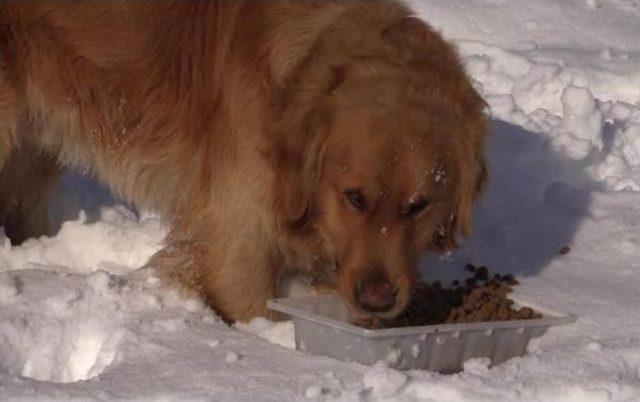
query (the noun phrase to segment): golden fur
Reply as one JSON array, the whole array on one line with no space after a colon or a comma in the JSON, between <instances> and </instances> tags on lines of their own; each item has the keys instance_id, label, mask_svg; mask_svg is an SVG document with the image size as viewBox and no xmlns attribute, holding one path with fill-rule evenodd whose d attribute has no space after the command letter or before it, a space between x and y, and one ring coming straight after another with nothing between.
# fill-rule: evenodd
<instances>
[{"instance_id":1,"label":"golden fur","mask_svg":"<svg viewBox=\"0 0 640 402\"><path fill-rule=\"evenodd\" d=\"M273 295L282 269L298 269L334 282L356 315L392 317L404 310L415 280L417 257L427 249L443 251L455 246L454 233L470 231L470 208L486 177L483 153L484 131L483 102L472 88L451 46L402 6L390 1L122 1L6 0L0 3L0 164L4 170L0 178L0 207L16 241L45 232L46 217L38 210L50 182L57 177L58 165L71 164L86 168L118 194L144 208L159 210L171 228L165 247L149 262L162 276L196 290L227 320L244 320L268 314L265 301ZM386 278L398 300L384 314L363 311L354 292L367 277ZM36 182L35 188L25 191L25 176ZM406 212L423 200L425 211Z\"/></svg>"}]
</instances>

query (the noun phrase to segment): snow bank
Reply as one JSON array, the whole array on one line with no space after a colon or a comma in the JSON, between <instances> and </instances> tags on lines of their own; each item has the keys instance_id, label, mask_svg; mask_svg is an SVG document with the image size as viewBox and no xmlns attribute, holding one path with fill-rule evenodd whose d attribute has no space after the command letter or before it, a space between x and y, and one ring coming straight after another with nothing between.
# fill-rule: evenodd
<instances>
[{"instance_id":1,"label":"snow bank","mask_svg":"<svg viewBox=\"0 0 640 402\"><path fill-rule=\"evenodd\" d=\"M572 158L583 160L591 176L605 188L612 190L640 190L640 143L638 139L640 108L640 55L638 3L633 1L614 0L595 2L541 0L533 4L525 0L483 1L476 5L464 0L453 0L445 3L426 0L409 2L418 12L449 37L455 39L467 68L490 107L492 117L520 126L532 132L543 133L555 150Z\"/></svg>"},{"instance_id":2,"label":"snow bank","mask_svg":"<svg viewBox=\"0 0 640 402\"><path fill-rule=\"evenodd\" d=\"M0 369L12 374L44 381L69 382L89 379L99 374L113 362L119 344L127 329L126 323L132 314L164 309L176 303L192 309L193 301L178 301L176 296L157 289L157 280L148 276L140 275L147 282L129 281L124 275L143 265L150 255L158 249L164 233L155 217L144 217L139 220L130 212L122 207L104 209L100 222L87 224L83 215L76 221L66 222L55 237L29 240L19 247L11 247L8 239L4 238L4 246L0 251L0 308L3 317L0 323Z\"/></svg>"},{"instance_id":3,"label":"snow bank","mask_svg":"<svg viewBox=\"0 0 640 402\"><path fill-rule=\"evenodd\" d=\"M8 239L4 237L4 245L0 252L0 266L2 270L34 269L42 266L62 272L87 273L102 269L118 274L124 274L143 265L149 257L161 247L165 232L158 219L152 215L144 215L138 220L134 213L122 206L117 206L112 208L103 208L99 222L87 224L86 215L83 211L77 220L64 222L56 236L28 240L20 246L12 248Z\"/></svg>"}]
</instances>

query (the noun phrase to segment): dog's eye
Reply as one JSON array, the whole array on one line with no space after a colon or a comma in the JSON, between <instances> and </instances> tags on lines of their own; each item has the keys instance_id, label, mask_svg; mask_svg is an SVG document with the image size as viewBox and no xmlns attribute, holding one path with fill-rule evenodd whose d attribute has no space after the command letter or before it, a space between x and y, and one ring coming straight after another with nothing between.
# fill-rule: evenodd
<instances>
[{"instance_id":1,"label":"dog's eye","mask_svg":"<svg viewBox=\"0 0 640 402\"><path fill-rule=\"evenodd\" d=\"M419 198L409 204L407 208L404 210L403 215L406 218L411 218L416 216L426 209L429 204L429 200L423 198Z\"/></svg>"},{"instance_id":2,"label":"dog's eye","mask_svg":"<svg viewBox=\"0 0 640 402\"><path fill-rule=\"evenodd\" d=\"M349 189L344 192L344 194L349 203L357 210L360 212L365 212L367 208L366 200L364 196L359 189Z\"/></svg>"}]
</instances>

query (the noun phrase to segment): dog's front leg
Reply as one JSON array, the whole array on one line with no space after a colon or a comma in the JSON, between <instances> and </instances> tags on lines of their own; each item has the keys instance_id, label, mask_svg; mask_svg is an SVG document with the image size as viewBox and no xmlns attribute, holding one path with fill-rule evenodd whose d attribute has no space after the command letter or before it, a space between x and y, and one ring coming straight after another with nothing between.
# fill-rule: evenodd
<instances>
[{"instance_id":1,"label":"dog's front leg","mask_svg":"<svg viewBox=\"0 0 640 402\"><path fill-rule=\"evenodd\" d=\"M256 250L255 243L252 248L244 247L247 243L241 242L237 249L235 244L226 244L227 248L223 250L220 245L212 248L203 267L202 278L203 292L206 299L209 303L222 317L226 322L237 321L248 321L256 317L265 317L270 319L277 320L281 318L278 314L267 309L266 301L275 296L277 285L277 272L273 259L268 250Z\"/></svg>"},{"instance_id":2,"label":"dog's front leg","mask_svg":"<svg viewBox=\"0 0 640 402\"><path fill-rule=\"evenodd\" d=\"M271 256L267 248L260 250L250 249L246 243L238 240L225 242L217 239L210 242L178 241L169 241L167 246L152 257L147 266L154 268L159 277L167 286L178 287L187 296L200 295L226 322L247 321L260 316L276 320L281 318L278 314L267 309L266 301L275 295L277 273Z\"/></svg>"},{"instance_id":3,"label":"dog's front leg","mask_svg":"<svg viewBox=\"0 0 640 402\"><path fill-rule=\"evenodd\" d=\"M205 260L207 253L206 246L199 242L182 240L168 239L165 247L152 256L144 268L152 270L164 286L178 290L183 297L199 297L203 294L200 264Z\"/></svg>"}]
</instances>

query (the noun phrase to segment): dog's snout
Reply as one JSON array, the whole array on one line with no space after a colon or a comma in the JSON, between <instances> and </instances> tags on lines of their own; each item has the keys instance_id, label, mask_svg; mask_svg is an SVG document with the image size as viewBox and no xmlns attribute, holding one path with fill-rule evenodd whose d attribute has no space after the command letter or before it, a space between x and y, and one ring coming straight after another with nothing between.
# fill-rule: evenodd
<instances>
[{"instance_id":1,"label":"dog's snout","mask_svg":"<svg viewBox=\"0 0 640 402\"><path fill-rule=\"evenodd\" d=\"M365 311L372 312L384 312L389 310L396 304L396 294L386 275L377 274L369 277L361 281L357 282L355 290L355 298L358 303Z\"/></svg>"}]
</instances>

